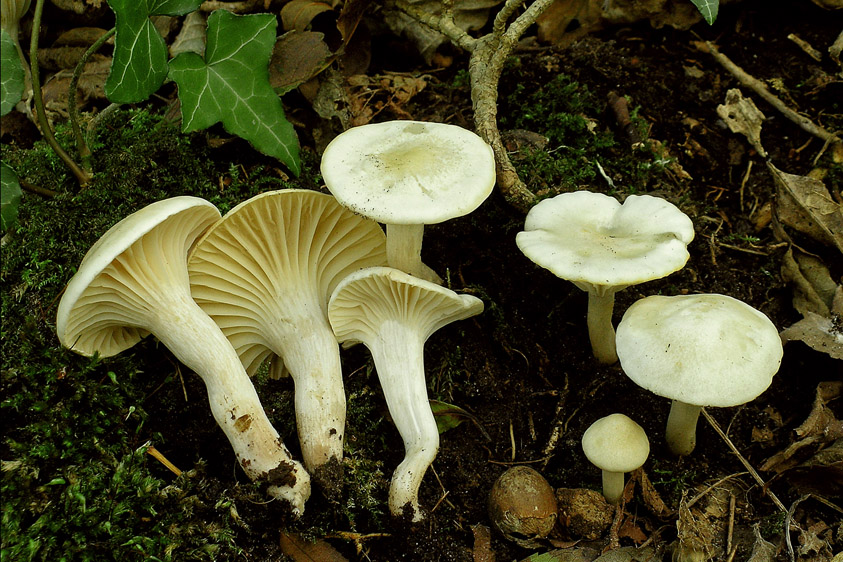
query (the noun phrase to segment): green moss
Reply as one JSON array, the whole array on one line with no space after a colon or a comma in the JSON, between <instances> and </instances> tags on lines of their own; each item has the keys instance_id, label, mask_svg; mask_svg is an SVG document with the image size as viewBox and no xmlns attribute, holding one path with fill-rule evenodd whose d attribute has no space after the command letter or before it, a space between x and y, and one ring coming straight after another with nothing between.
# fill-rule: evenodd
<instances>
[{"instance_id":1,"label":"green moss","mask_svg":"<svg viewBox=\"0 0 843 562\"><path fill-rule=\"evenodd\" d=\"M529 188L541 196L551 196L562 192L583 189L612 193L619 191L630 194L657 189L665 179L664 168L667 163L659 159L645 143L635 149L618 141L613 131L602 125L604 106L588 88L565 75L558 75L535 90L533 80L514 80L516 87L502 99L500 130L522 129L541 134L549 140L547 146L542 148L522 148L511 157L521 178ZM638 116L636 107L631 112L632 123L642 138L646 138L646 125ZM517 65L511 65L507 70L517 77L520 71Z\"/></svg>"}]
</instances>

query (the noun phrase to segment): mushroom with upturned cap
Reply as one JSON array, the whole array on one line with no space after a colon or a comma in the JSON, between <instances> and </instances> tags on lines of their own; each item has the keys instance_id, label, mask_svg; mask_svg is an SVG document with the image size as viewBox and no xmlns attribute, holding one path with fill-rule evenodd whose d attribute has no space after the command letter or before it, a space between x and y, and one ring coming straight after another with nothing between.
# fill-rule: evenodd
<instances>
[{"instance_id":1,"label":"mushroom with upturned cap","mask_svg":"<svg viewBox=\"0 0 843 562\"><path fill-rule=\"evenodd\" d=\"M561 194L540 202L529 211L525 223L525 230L517 234L516 241L519 248L529 259L588 293L587 326L594 355L601 363L610 364L616 362L615 335L612 320L615 293L629 286L663 277L682 268L689 258L687 247L694 237L694 229L690 218L666 200L646 195L629 195L622 205L614 198L603 194L583 191Z\"/></svg>"},{"instance_id":2,"label":"mushroom with upturned cap","mask_svg":"<svg viewBox=\"0 0 843 562\"><path fill-rule=\"evenodd\" d=\"M671 296L649 296L634 303L624 314L617 331L617 350L622 370L638 385L656 394L673 400L667 424L666 442L675 455L687 455L693 451L696 440L696 425L701 408L705 406L735 406L751 401L767 389L780 366L783 350L778 330L766 315L745 303L729 296L717 294L698 294Z\"/></svg>"},{"instance_id":3,"label":"mushroom with upturned cap","mask_svg":"<svg viewBox=\"0 0 843 562\"><path fill-rule=\"evenodd\" d=\"M210 203L197 197L179 196L152 203L115 224L86 253L77 272L68 284L58 307L57 320L58 337L63 345L82 355L112 356L134 345L149 333L153 334L185 365L196 372L204 381L213 415L231 443L240 465L251 479L268 483L270 495L289 502L294 513L300 514L310 494L310 477L299 463L294 461L264 412L257 394L234 349L215 323L191 298L187 267L187 254L194 241L220 218L219 211Z\"/></svg>"},{"instance_id":4,"label":"mushroom with upturned cap","mask_svg":"<svg viewBox=\"0 0 843 562\"><path fill-rule=\"evenodd\" d=\"M321 162L321 172L327 188L341 204L355 212L385 224L387 236L386 247L388 265L429 281L441 283L440 277L420 260L424 225L438 223L470 213L490 195L496 180L494 156L491 147L475 133L454 125L412 121L389 121L351 128L333 139L325 149Z\"/></svg>"},{"instance_id":5,"label":"mushroom with upturned cap","mask_svg":"<svg viewBox=\"0 0 843 562\"><path fill-rule=\"evenodd\" d=\"M331 325L340 342L361 342L370 350L386 401L388 409L404 443L405 457L393 473L389 493L389 509L393 515L401 516L407 506L414 522L423 519L418 502L418 492L423 476L438 452L439 433L428 399L424 368L423 348L426 341L435 331L452 322L476 315L483 311L483 302L474 296L463 295L389 267L372 267L350 274L336 288L329 301L328 312Z\"/></svg>"},{"instance_id":6,"label":"mushroom with upturned cap","mask_svg":"<svg viewBox=\"0 0 843 562\"><path fill-rule=\"evenodd\" d=\"M345 428L346 408L338 343L328 322L327 303L333 288L348 274L365 267L386 264L385 237L379 224L355 214L343 207L331 195L303 189L288 189L264 193L241 203L231 210L198 240L188 258L188 269L193 297L202 309L218 324L237 352L250 375L273 353L280 358L293 379L297 428L305 466L330 497L338 491Z\"/></svg>"},{"instance_id":7,"label":"mushroom with upturned cap","mask_svg":"<svg viewBox=\"0 0 843 562\"><path fill-rule=\"evenodd\" d=\"M641 426L624 414L615 413L595 421L584 433L582 439L582 448L588 460L602 470L603 494L609 504L617 504L623 492L624 484L624 474L640 468L649 456L649 442L646 434Z\"/></svg>"}]
</instances>

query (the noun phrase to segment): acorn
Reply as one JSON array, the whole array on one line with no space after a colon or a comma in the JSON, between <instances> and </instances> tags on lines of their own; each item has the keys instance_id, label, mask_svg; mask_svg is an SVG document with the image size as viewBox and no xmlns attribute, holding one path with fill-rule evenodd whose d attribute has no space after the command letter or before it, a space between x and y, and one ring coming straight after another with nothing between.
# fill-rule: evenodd
<instances>
[{"instance_id":1,"label":"acorn","mask_svg":"<svg viewBox=\"0 0 843 562\"><path fill-rule=\"evenodd\" d=\"M557 502L553 489L542 475L528 466L516 466L505 471L496 481L491 490L489 500L489 513L493 526L507 539L525 548L540 548L542 539L550 533L557 519Z\"/></svg>"}]
</instances>

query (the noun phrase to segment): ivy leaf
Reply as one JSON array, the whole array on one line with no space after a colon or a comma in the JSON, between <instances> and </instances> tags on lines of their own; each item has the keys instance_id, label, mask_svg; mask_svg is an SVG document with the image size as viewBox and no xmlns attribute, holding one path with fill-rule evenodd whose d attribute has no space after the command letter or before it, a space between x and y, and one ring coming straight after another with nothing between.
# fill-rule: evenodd
<instances>
[{"instance_id":1,"label":"ivy leaf","mask_svg":"<svg viewBox=\"0 0 843 562\"><path fill-rule=\"evenodd\" d=\"M0 30L0 115L5 115L10 112L21 98L25 87L25 73L13 38L4 30Z\"/></svg>"},{"instance_id":2,"label":"ivy leaf","mask_svg":"<svg viewBox=\"0 0 843 562\"><path fill-rule=\"evenodd\" d=\"M0 230L7 231L17 220L18 209L22 195L17 175L12 168L4 163L0 163Z\"/></svg>"},{"instance_id":3,"label":"ivy leaf","mask_svg":"<svg viewBox=\"0 0 843 562\"><path fill-rule=\"evenodd\" d=\"M111 70L105 84L105 92L108 99L115 103L136 103L146 99L162 85L167 76L168 64L168 54L165 42L150 20L150 16L161 15L178 16L197 10L202 0L109 0L109 5L116 15L116 32L114 52Z\"/></svg>"},{"instance_id":4,"label":"ivy leaf","mask_svg":"<svg viewBox=\"0 0 843 562\"><path fill-rule=\"evenodd\" d=\"M208 19L205 59L195 53L181 53L171 61L169 75L178 85L178 94L182 108L182 131L187 132L201 130L221 121L228 132L249 141L260 152L277 158L296 175L300 173L299 144L294 128L285 117L281 101L270 84L268 66L276 36L277 19L269 14L260 14L239 16L223 10L217 10Z\"/></svg>"},{"instance_id":5,"label":"ivy leaf","mask_svg":"<svg viewBox=\"0 0 843 562\"><path fill-rule=\"evenodd\" d=\"M690 0L697 8L709 25L713 24L718 14L719 6L719 0Z\"/></svg>"}]
</instances>

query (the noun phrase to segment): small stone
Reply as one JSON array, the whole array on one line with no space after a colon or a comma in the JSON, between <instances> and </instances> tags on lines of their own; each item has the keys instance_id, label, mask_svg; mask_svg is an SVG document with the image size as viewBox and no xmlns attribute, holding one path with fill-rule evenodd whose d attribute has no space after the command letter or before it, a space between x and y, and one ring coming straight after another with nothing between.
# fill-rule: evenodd
<instances>
[{"instance_id":1,"label":"small stone","mask_svg":"<svg viewBox=\"0 0 843 562\"><path fill-rule=\"evenodd\" d=\"M495 528L507 539L525 548L538 548L543 545L539 542L551 532L557 518L556 498L552 488L541 474L528 466L516 466L503 473L494 484L490 493L489 504L490 518Z\"/></svg>"},{"instance_id":2,"label":"small stone","mask_svg":"<svg viewBox=\"0 0 843 562\"><path fill-rule=\"evenodd\" d=\"M614 507L607 502L601 493L588 489L578 489L560 488L555 492L558 505L558 515L560 524L572 538L580 538L588 540L598 539L611 524L614 513Z\"/></svg>"}]
</instances>

